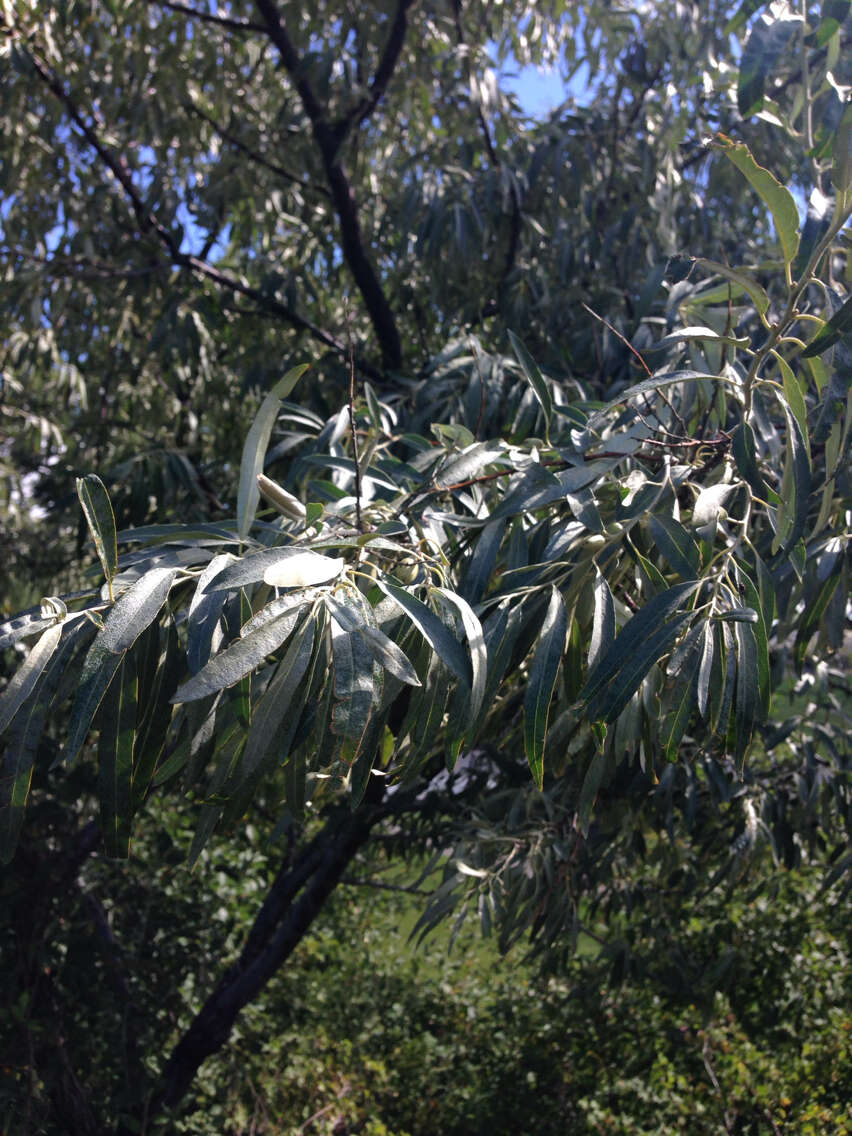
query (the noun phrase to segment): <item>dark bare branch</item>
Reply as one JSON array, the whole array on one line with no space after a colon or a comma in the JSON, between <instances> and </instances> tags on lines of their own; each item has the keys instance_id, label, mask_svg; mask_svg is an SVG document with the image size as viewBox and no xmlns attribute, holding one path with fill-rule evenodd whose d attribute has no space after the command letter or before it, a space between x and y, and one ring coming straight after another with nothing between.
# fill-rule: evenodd
<instances>
[{"instance_id":1,"label":"dark bare branch","mask_svg":"<svg viewBox=\"0 0 852 1136\"><path fill-rule=\"evenodd\" d=\"M73 277L77 279L120 279L133 278L171 269L172 265L167 261L157 261L134 268L127 268L81 256L68 257L56 256L43 256L29 252L16 245L0 249L0 255L40 265L47 269L51 277L56 278L63 276Z\"/></svg>"},{"instance_id":2,"label":"dark bare branch","mask_svg":"<svg viewBox=\"0 0 852 1136\"><path fill-rule=\"evenodd\" d=\"M280 177L293 183L308 191L322 195L327 198L331 195L325 186L310 182L289 170L273 162L253 149L218 123L210 116L191 101L186 104L187 109L208 123L218 135L222 139L244 154L252 161Z\"/></svg>"},{"instance_id":3,"label":"dark bare branch","mask_svg":"<svg viewBox=\"0 0 852 1136\"><path fill-rule=\"evenodd\" d=\"M373 112L385 93L398 63L407 31L407 14L417 0L399 0L386 44L368 91L350 111L334 125L333 129L342 141L350 130L362 124Z\"/></svg>"},{"instance_id":4,"label":"dark bare branch","mask_svg":"<svg viewBox=\"0 0 852 1136\"><path fill-rule=\"evenodd\" d=\"M259 993L297 947L355 855L367 840L374 825L385 814L381 807L365 805L341 822L339 814L332 816L317 838L306 848L298 863L279 876L250 933L246 948L237 964L226 972L172 1052L164 1069L160 1089L152 1104L150 1115L154 1116L178 1104L189 1088L201 1064L225 1044L238 1015Z\"/></svg>"},{"instance_id":5,"label":"dark bare branch","mask_svg":"<svg viewBox=\"0 0 852 1136\"><path fill-rule=\"evenodd\" d=\"M321 155L328 185L339 223L343 256L364 301L380 346L385 366L397 370L402 364L402 348L396 321L375 269L367 253L361 229L358 208L345 168L339 158L340 140L337 132L327 119L325 110L305 73L302 61L273 0L256 0L257 7L265 22L268 35L278 51L283 65L294 84L312 128L313 135Z\"/></svg>"},{"instance_id":6,"label":"dark bare branch","mask_svg":"<svg viewBox=\"0 0 852 1136\"><path fill-rule=\"evenodd\" d=\"M250 32L265 32L264 26L251 21L220 16L205 12L174 0L147 0L149 5L162 7L212 25L217 25L231 31Z\"/></svg>"}]
</instances>

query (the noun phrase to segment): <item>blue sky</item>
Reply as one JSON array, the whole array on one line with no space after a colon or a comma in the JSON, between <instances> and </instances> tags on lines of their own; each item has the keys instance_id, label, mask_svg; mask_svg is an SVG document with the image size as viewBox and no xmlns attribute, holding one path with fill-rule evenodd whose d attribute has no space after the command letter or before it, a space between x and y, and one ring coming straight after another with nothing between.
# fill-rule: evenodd
<instances>
[{"instance_id":1,"label":"blue sky","mask_svg":"<svg viewBox=\"0 0 852 1136\"><path fill-rule=\"evenodd\" d=\"M534 66L519 68L516 78L505 80L505 86L516 94L522 106L527 113L536 117L543 117L571 95L579 99L587 87L582 69L566 83L557 68L541 69Z\"/></svg>"}]
</instances>

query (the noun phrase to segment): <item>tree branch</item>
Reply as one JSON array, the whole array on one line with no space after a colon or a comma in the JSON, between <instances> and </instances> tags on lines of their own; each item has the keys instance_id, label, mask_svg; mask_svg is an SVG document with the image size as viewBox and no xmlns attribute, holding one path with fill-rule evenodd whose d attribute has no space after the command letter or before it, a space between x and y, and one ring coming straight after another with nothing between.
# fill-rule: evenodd
<instances>
[{"instance_id":1,"label":"tree branch","mask_svg":"<svg viewBox=\"0 0 852 1136\"><path fill-rule=\"evenodd\" d=\"M407 31L407 13L417 0L398 0L397 7L385 47L368 91L355 105L351 110L334 124L333 129L342 141L351 129L362 124L372 113L385 93L398 63Z\"/></svg>"},{"instance_id":2,"label":"tree branch","mask_svg":"<svg viewBox=\"0 0 852 1136\"><path fill-rule=\"evenodd\" d=\"M338 156L343 138L327 120L325 110L306 75L303 63L273 0L256 0L257 7L264 19L268 36L278 51L283 65L294 84L312 128L313 135L321 155L327 182L338 218L343 256L364 301L380 346L385 366L397 370L402 365L402 347L395 319L375 269L367 254L361 229L357 204L344 167Z\"/></svg>"},{"instance_id":3,"label":"tree branch","mask_svg":"<svg viewBox=\"0 0 852 1136\"><path fill-rule=\"evenodd\" d=\"M330 198L329 190L324 186L309 182L283 167L272 162L261 154L255 151L220 125L200 108L190 101L185 104L187 109L208 123L218 135L222 139L247 156L250 160L302 188L322 195Z\"/></svg>"},{"instance_id":4,"label":"tree branch","mask_svg":"<svg viewBox=\"0 0 852 1136\"><path fill-rule=\"evenodd\" d=\"M367 840L374 825L386 812L380 805L365 804L341 823L339 811L330 817L321 831L305 849L296 865L280 872L252 927L239 961L226 972L170 1055L162 1074L160 1088L152 1103L149 1115L154 1116L177 1105L187 1092L201 1064L224 1045L241 1010L254 999L288 958L307 932L358 851Z\"/></svg>"},{"instance_id":5,"label":"tree branch","mask_svg":"<svg viewBox=\"0 0 852 1136\"><path fill-rule=\"evenodd\" d=\"M221 288L249 298L264 312L277 315L344 357L347 352L346 344L284 304L226 272L193 255L182 252L172 233L160 223L155 214L147 209L133 181L130 170L124 158L107 148L60 81L33 51L30 57L36 72L48 88L65 107L70 117L103 164L111 173L125 192L141 232L154 234L167 251L173 265L191 270L195 274L211 280Z\"/></svg>"},{"instance_id":6,"label":"tree branch","mask_svg":"<svg viewBox=\"0 0 852 1136\"><path fill-rule=\"evenodd\" d=\"M121 268L115 265L83 256L65 257L54 256L50 257L31 253L17 246L11 246L0 249L0 255L6 254L13 258L24 260L43 266L49 270L52 277L68 276L77 279L99 279L132 278L150 274L172 268L168 262L156 262L136 268Z\"/></svg>"},{"instance_id":7,"label":"tree branch","mask_svg":"<svg viewBox=\"0 0 852 1136\"><path fill-rule=\"evenodd\" d=\"M150 6L156 5L201 21L231 30L243 32L265 32L263 25L250 21L215 15L197 9L174 0L146 0Z\"/></svg>"}]
</instances>

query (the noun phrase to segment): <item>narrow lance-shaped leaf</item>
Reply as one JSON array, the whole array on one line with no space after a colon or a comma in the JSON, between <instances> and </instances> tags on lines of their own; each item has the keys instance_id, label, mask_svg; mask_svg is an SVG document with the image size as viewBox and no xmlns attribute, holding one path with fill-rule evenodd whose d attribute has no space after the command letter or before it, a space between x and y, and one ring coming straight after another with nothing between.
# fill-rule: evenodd
<instances>
[{"instance_id":1,"label":"narrow lance-shaped leaf","mask_svg":"<svg viewBox=\"0 0 852 1136\"><path fill-rule=\"evenodd\" d=\"M119 598L106 617L103 630L99 633L98 642L103 649L118 654L127 650L141 633L157 616L166 600L178 570L174 567L152 568L141 577Z\"/></svg>"},{"instance_id":2,"label":"narrow lance-shaped leaf","mask_svg":"<svg viewBox=\"0 0 852 1136\"><path fill-rule=\"evenodd\" d=\"M273 426L281 405L281 400L287 397L308 367L306 363L290 369L273 387L263 400L246 438L241 461L237 508L237 530L241 541L246 538L254 520L260 495L257 478L262 473L267 449Z\"/></svg>"},{"instance_id":3,"label":"narrow lance-shaped leaf","mask_svg":"<svg viewBox=\"0 0 852 1136\"><path fill-rule=\"evenodd\" d=\"M400 647L395 643L376 626L366 621L361 610L340 603L331 596L324 596L324 602L329 612L338 624L347 632L356 632L361 635L373 658L390 673L405 683L414 686L421 686L420 680L414 667Z\"/></svg>"},{"instance_id":4,"label":"narrow lance-shaped leaf","mask_svg":"<svg viewBox=\"0 0 852 1136\"><path fill-rule=\"evenodd\" d=\"M460 592L469 603L474 604L478 603L484 594L493 573L506 524L505 518L498 518L487 523L478 535L461 587Z\"/></svg>"},{"instance_id":5,"label":"narrow lance-shaped leaf","mask_svg":"<svg viewBox=\"0 0 852 1136\"><path fill-rule=\"evenodd\" d=\"M734 269L721 263L703 258L698 258L695 263L715 274L721 275L731 282L737 285L750 296L756 308L761 315L766 315L770 304L769 296L760 284L748 273L740 269Z\"/></svg>"},{"instance_id":6,"label":"narrow lance-shaped leaf","mask_svg":"<svg viewBox=\"0 0 852 1136\"><path fill-rule=\"evenodd\" d=\"M841 194L846 194L852 185L852 101L847 101L843 116L836 132L833 145L833 159L831 175L832 184ZM849 4L844 4L848 14Z\"/></svg>"},{"instance_id":7,"label":"narrow lance-shaped leaf","mask_svg":"<svg viewBox=\"0 0 852 1136\"><path fill-rule=\"evenodd\" d=\"M803 354L806 358L816 356L827 350L852 331L852 296L850 296L821 329L807 347Z\"/></svg>"},{"instance_id":8,"label":"narrow lance-shaped leaf","mask_svg":"<svg viewBox=\"0 0 852 1136\"><path fill-rule=\"evenodd\" d=\"M271 586L284 587L304 587L314 583L326 582L337 577L345 565L345 561L326 557L311 551L291 546L270 549L254 552L227 566L208 582L207 591L233 590L263 581Z\"/></svg>"},{"instance_id":9,"label":"narrow lance-shaped leaf","mask_svg":"<svg viewBox=\"0 0 852 1136\"><path fill-rule=\"evenodd\" d=\"M777 361L781 373L785 396L790 409L799 425L806 447L808 438L807 409L801 388L790 366L783 358L779 357Z\"/></svg>"},{"instance_id":10,"label":"narrow lance-shaped leaf","mask_svg":"<svg viewBox=\"0 0 852 1136\"><path fill-rule=\"evenodd\" d=\"M573 493L566 493L566 501L572 513L579 522L592 533L601 533L604 529L603 522L593 494L590 490L586 489Z\"/></svg>"},{"instance_id":11,"label":"narrow lance-shaped leaf","mask_svg":"<svg viewBox=\"0 0 852 1136\"><path fill-rule=\"evenodd\" d=\"M344 764L351 767L361 751L373 711L373 659L364 642L357 633L344 632L334 621L331 627L332 638L334 699L331 728L338 741L334 755Z\"/></svg>"},{"instance_id":12,"label":"narrow lance-shaped leaf","mask_svg":"<svg viewBox=\"0 0 852 1136\"><path fill-rule=\"evenodd\" d=\"M32 772L50 705L62 679L69 659L93 629L86 621L81 620L76 626L71 628L49 660L38 687L13 720L0 752L0 862L7 863L13 856L23 821L30 788Z\"/></svg>"},{"instance_id":13,"label":"narrow lance-shaped leaf","mask_svg":"<svg viewBox=\"0 0 852 1136\"><path fill-rule=\"evenodd\" d=\"M311 551L300 551L285 560L266 569L262 577L266 584L277 587L296 587L301 588L323 584L337 578L345 567L345 561L341 558L330 558Z\"/></svg>"},{"instance_id":14,"label":"narrow lance-shaped leaf","mask_svg":"<svg viewBox=\"0 0 852 1136\"><path fill-rule=\"evenodd\" d=\"M141 682L139 696L142 706L133 755L133 807L135 813L143 802L149 789L154 772L165 744L167 731L173 712L171 698L178 685L183 666L174 620L170 618L162 632L158 626L153 628L157 633L158 657L153 679L147 693L143 693Z\"/></svg>"},{"instance_id":15,"label":"narrow lance-shaped leaf","mask_svg":"<svg viewBox=\"0 0 852 1136\"><path fill-rule=\"evenodd\" d=\"M770 709L771 684L768 635L771 625L767 626L764 606L759 591L747 572L739 568L739 578L745 591L745 596L755 613L753 626L756 648L758 683L761 715L765 719Z\"/></svg>"},{"instance_id":16,"label":"narrow lance-shaped leaf","mask_svg":"<svg viewBox=\"0 0 852 1136\"><path fill-rule=\"evenodd\" d=\"M192 870L216 828L223 811L222 805L208 803L204 803L201 807L199 818L187 858L187 866Z\"/></svg>"},{"instance_id":17,"label":"narrow lance-shaped leaf","mask_svg":"<svg viewBox=\"0 0 852 1136\"><path fill-rule=\"evenodd\" d=\"M606 412L613 407L620 405L636 397L652 393L656 391L676 384L706 380L717 382L724 382L728 381L725 375L701 372L686 369L670 372L659 372L619 393L616 397L595 413L594 418L590 420L589 426L594 426L599 422L603 424Z\"/></svg>"},{"instance_id":18,"label":"narrow lance-shaped leaf","mask_svg":"<svg viewBox=\"0 0 852 1136\"><path fill-rule=\"evenodd\" d=\"M611 647L615 639L615 615L613 597L606 578L598 571L594 586L594 610L592 632L590 643L588 661L590 672L595 668Z\"/></svg>"},{"instance_id":19,"label":"narrow lance-shaped leaf","mask_svg":"<svg viewBox=\"0 0 852 1136\"><path fill-rule=\"evenodd\" d=\"M307 670L312 654L316 632L316 618L308 617L304 624L298 628L274 676L253 709L252 722L243 754L242 763L244 778L251 777L275 742L283 743L281 725L288 716L292 719L292 729L296 728L298 715L293 704L294 696ZM283 757L284 746L279 745Z\"/></svg>"},{"instance_id":20,"label":"narrow lance-shaped leaf","mask_svg":"<svg viewBox=\"0 0 852 1136\"><path fill-rule=\"evenodd\" d=\"M659 515L651 515L649 526L652 535L657 546L671 566L685 579L693 579L698 572L700 565L700 557L698 548L688 531L671 516Z\"/></svg>"},{"instance_id":21,"label":"narrow lance-shaped leaf","mask_svg":"<svg viewBox=\"0 0 852 1136\"><path fill-rule=\"evenodd\" d=\"M707 718L714 657L715 639L714 631L711 622L704 623L702 648L697 681L697 703L699 712L703 719Z\"/></svg>"},{"instance_id":22,"label":"narrow lance-shaped leaf","mask_svg":"<svg viewBox=\"0 0 852 1136\"><path fill-rule=\"evenodd\" d=\"M811 485L811 465L807 446L798 423L786 404L784 408L787 422L787 442L784 474L781 494L786 522L782 530L781 525L772 550L787 553L796 545L803 535L807 519L809 494Z\"/></svg>"},{"instance_id":23,"label":"narrow lance-shaped leaf","mask_svg":"<svg viewBox=\"0 0 852 1136\"><path fill-rule=\"evenodd\" d=\"M110 585L117 571L118 558L116 525L113 511L108 493L101 479L96 474L90 474L76 480L77 493L107 581Z\"/></svg>"},{"instance_id":24,"label":"narrow lance-shaped leaf","mask_svg":"<svg viewBox=\"0 0 852 1136\"><path fill-rule=\"evenodd\" d=\"M640 642L626 657L622 656L616 671L605 685L601 686L587 702L589 717L595 721L603 720L613 723L655 663L672 648L685 624L692 618L692 612L686 612L659 626ZM612 653L617 653L624 631L614 644Z\"/></svg>"},{"instance_id":25,"label":"narrow lance-shaped leaf","mask_svg":"<svg viewBox=\"0 0 852 1136\"><path fill-rule=\"evenodd\" d=\"M676 760L678 748L686 730L695 701L696 679L695 665L700 666L700 655L703 649L706 623L689 631L673 656L668 668L668 680L674 679L674 688L668 698L669 710L662 725L661 738L665 759L670 762Z\"/></svg>"},{"instance_id":26,"label":"narrow lance-shaped leaf","mask_svg":"<svg viewBox=\"0 0 852 1136\"><path fill-rule=\"evenodd\" d=\"M734 714L734 743L735 757L738 762L743 761L753 732L759 706L759 680L757 646L753 625L747 623L736 623L734 627L737 647L737 675Z\"/></svg>"},{"instance_id":27,"label":"narrow lance-shaped leaf","mask_svg":"<svg viewBox=\"0 0 852 1136\"><path fill-rule=\"evenodd\" d=\"M470 663L460 643L432 610L409 592L385 579L379 578L376 582L382 591L395 601L421 633L436 653L457 677L469 685L471 681Z\"/></svg>"},{"instance_id":28,"label":"narrow lance-shaped leaf","mask_svg":"<svg viewBox=\"0 0 852 1136\"><path fill-rule=\"evenodd\" d=\"M578 822L583 835L587 837L591 821L594 806L607 766L607 755L603 749L599 748L593 756L585 775L581 789L578 804Z\"/></svg>"},{"instance_id":29,"label":"narrow lance-shaped leaf","mask_svg":"<svg viewBox=\"0 0 852 1136\"><path fill-rule=\"evenodd\" d=\"M411 662L399 646L379 629L364 625L359 629L359 633L363 638L369 651L375 660L379 663L392 675L408 685L417 686L421 685L419 677Z\"/></svg>"},{"instance_id":30,"label":"narrow lance-shaped leaf","mask_svg":"<svg viewBox=\"0 0 852 1136\"><path fill-rule=\"evenodd\" d=\"M105 851L109 857L126 858L129 853L132 813L132 763L137 711L137 672L132 654L125 654L103 701L100 717L100 734L98 748L100 815Z\"/></svg>"},{"instance_id":31,"label":"narrow lance-shaped leaf","mask_svg":"<svg viewBox=\"0 0 852 1136\"><path fill-rule=\"evenodd\" d=\"M615 675L629 659L631 655L647 638L649 634L670 618L690 595L699 587L700 581L692 580L678 585L653 598L627 623L604 656L592 670L580 695L581 700L590 701Z\"/></svg>"},{"instance_id":32,"label":"narrow lance-shaped leaf","mask_svg":"<svg viewBox=\"0 0 852 1136\"><path fill-rule=\"evenodd\" d=\"M524 738L525 750L535 784L541 789L543 782L545 741L549 708L565 645L568 623L567 611L561 593L552 586L551 597L538 639L529 675L524 701Z\"/></svg>"},{"instance_id":33,"label":"narrow lance-shaped leaf","mask_svg":"<svg viewBox=\"0 0 852 1136\"><path fill-rule=\"evenodd\" d=\"M660 341L660 346L682 340L694 340L711 341L740 348L748 347L750 342L748 338L739 338L728 335L723 335L711 328L701 325L696 325L677 329L663 337Z\"/></svg>"},{"instance_id":34,"label":"narrow lance-shaped leaf","mask_svg":"<svg viewBox=\"0 0 852 1136\"><path fill-rule=\"evenodd\" d=\"M460 453L452 455L434 474L434 484L440 488L445 488L463 483L475 477L488 465L498 461L506 462L503 445L491 443L473 443Z\"/></svg>"},{"instance_id":35,"label":"narrow lance-shaped leaf","mask_svg":"<svg viewBox=\"0 0 852 1136\"><path fill-rule=\"evenodd\" d=\"M423 687L412 694L408 712L399 737L409 736L411 743L409 758L415 760L434 743L441 726L451 689L451 673L437 653L432 652L428 656L428 663Z\"/></svg>"},{"instance_id":36,"label":"narrow lance-shaped leaf","mask_svg":"<svg viewBox=\"0 0 852 1136\"><path fill-rule=\"evenodd\" d=\"M745 144L734 142L720 134L720 146L727 157L743 174L770 210L781 245L785 262L789 265L794 260L798 246L799 215L795 200L789 190L778 181L771 172L758 164Z\"/></svg>"},{"instance_id":37,"label":"narrow lance-shaped leaf","mask_svg":"<svg viewBox=\"0 0 852 1136\"><path fill-rule=\"evenodd\" d=\"M117 654L105 648L102 641L102 631L90 647L81 671L75 699L72 708L64 760L70 764L74 760L83 744L95 713L123 658L123 653Z\"/></svg>"},{"instance_id":38,"label":"narrow lance-shaped leaf","mask_svg":"<svg viewBox=\"0 0 852 1136\"><path fill-rule=\"evenodd\" d=\"M491 515L491 521L542 508L555 501L563 499L567 493L575 493L597 481L619 463L620 458L609 458L585 463L567 470L555 476L538 464L533 465L494 510Z\"/></svg>"},{"instance_id":39,"label":"narrow lance-shaped leaf","mask_svg":"<svg viewBox=\"0 0 852 1136\"><path fill-rule=\"evenodd\" d=\"M799 623L794 649L794 658L797 670L801 669L811 637L818 628L841 577L842 560L838 560L837 566L830 576L825 580L815 595L807 605Z\"/></svg>"},{"instance_id":40,"label":"narrow lance-shaped leaf","mask_svg":"<svg viewBox=\"0 0 852 1136\"><path fill-rule=\"evenodd\" d=\"M514 352L520 364L525 377L529 383L541 407L545 417L546 431L548 435L553 411L552 399L546 383L537 365L523 343L510 329L508 335Z\"/></svg>"},{"instance_id":41,"label":"narrow lance-shaped leaf","mask_svg":"<svg viewBox=\"0 0 852 1136\"><path fill-rule=\"evenodd\" d=\"M0 696L0 735L4 732L19 710L34 689L43 671L57 647L62 635L62 624L57 624L44 631L8 684Z\"/></svg>"},{"instance_id":42,"label":"narrow lance-shaped leaf","mask_svg":"<svg viewBox=\"0 0 852 1136\"><path fill-rule=\"evenodd\" d=\"M68 614L64 602L53 596L43 600L39 608L28 611L0 623L0 650L6 649L20 640L40 633Z\"/></svg>"},{"instance_id":43,"label":"narrow lance-shaped leaf","mask_svg":"<svg viewBox=\"0 0 852 1136\"><path fill-rule=\"evenodd\" d=\"M207 566L198 579L195 592L190 603L187 619L187 660L190 673L195 674L205 665L210 656L216 631L227 597L227 591L207 591L208 585L229 565L235 563L235 557L226 553L215 557Z\"/></svg>"},{"instance_id":44,"label":"narrow lance-shaped leaf","mask_svg":"<svg viewBox=\"0 0 852 1136\"><path fill-rule=\"evenodd\" d=\"M459 611L471 654L471 674L470 715L471 723L478 717L484 698L487 676L487 653L482 626L479 619L465 599L448 589L439 588L435 590Z\"/></svg>"},{"instance_id":45,"label":"narrow lance-shaped leaf","mask_svg":"<svg viewBox=\"0 0 852 1136\"><path fill-rule=\"evenodd\" d=\"M259 666L266 658L277 650L293 631L300 614L301 607L288 610L283 615L230 644L227 648L216 655L195 675L179 687L171 700L176 703L191 702L232 686Z\"/></svg>"},{"instance_id":46,"label":"narrow lance-shaped leaf","mask_svg":"<svg viewBox=\"0 0 852 1136\"><path fill-rule=\"evenodd\" d=\"M734 431L732 437L732 452L740 475L759 499L766 499L767 493L767 487L757 463L754 433L748 422L742 421Z\"/></svg>"}]
</instances>

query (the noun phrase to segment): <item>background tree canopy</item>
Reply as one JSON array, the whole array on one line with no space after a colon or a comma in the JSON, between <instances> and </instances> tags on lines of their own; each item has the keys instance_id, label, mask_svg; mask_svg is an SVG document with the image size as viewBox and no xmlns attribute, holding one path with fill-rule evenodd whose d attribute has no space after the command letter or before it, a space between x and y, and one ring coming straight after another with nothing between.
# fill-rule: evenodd
<instances>
[{"instance_id":1,"label":"background tree canopy","mask_svg":"<svg viewBox=\"0 0 852 1136\"><path fill-rule=\"evenodd\" d=\"M821 919L848 896L850 808L846 648L852 347L848 218L852 213L851 4L525 4L464 2L183 4L169 0L6 0L2 7L0 286L5 317L0 398L5 562L0 823L10 983L8 1024L10 1131L149 1132L184 1123L200 1071L324 913L347 874L392 866L403 886L426 891L413 934L473 915L504 951L524 939L545 971L566 973L593 943L595 997L604 980L652 981L708 1018L722 990L734 998L756 957L748 904L773 895ZM150 867L223 855L245 876L247 834L261 865L251 876L259 903L219 888L237 930L194 970L192 952L160 947L165 971L195 974L174 1011L150 998L96 891L109 886L114 923L142 885L132 864L97 880L136 843ZM714 1091L706 1132L784 1120L782 1095L725 1094L708 1031L700 1061ZM526 65L557 66L578 93L540 120L526 115L507 79ZM102 938L94 973L110 975L118 1010L99 1003L97 1031L79 1030L80 948L91 924ZM838 1132L848 1045L833 1057L819 1105ZM186 912L197 879L185 873L150 903ZM583 1097L590 1132L611 1105ZM840 945L818 956L841 967Z\"/></svg>"}]
</instances>

